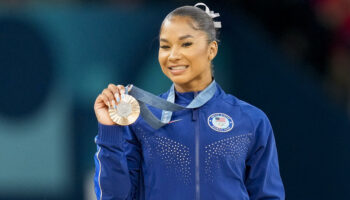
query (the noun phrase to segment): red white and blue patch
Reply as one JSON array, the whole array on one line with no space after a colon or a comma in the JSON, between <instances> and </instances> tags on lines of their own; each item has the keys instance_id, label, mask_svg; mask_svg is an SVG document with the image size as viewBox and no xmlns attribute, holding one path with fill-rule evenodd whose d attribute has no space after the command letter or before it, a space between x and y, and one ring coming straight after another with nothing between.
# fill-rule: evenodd
<instances>
[{"instance_id":1,"label":"red white and blue patch","mask_svg":"<svg viewBox=\"0 0 350 200\"><path fill-rule=\"evenodd\" d=\"M208 125L214 130L220 132L227 132L231 130L234 126L234 123L231 117L223 113L212 113L208 118Z\"/></svg>"}]
</instances>

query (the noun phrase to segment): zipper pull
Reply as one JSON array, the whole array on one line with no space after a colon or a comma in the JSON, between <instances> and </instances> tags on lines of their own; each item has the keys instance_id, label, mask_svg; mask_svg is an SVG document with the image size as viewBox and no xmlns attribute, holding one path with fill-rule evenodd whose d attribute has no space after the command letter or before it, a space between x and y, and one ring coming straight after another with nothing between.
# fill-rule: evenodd
<instances>
[{"instance_id":1,"label":"zipper pull","mask_svg":"<svg viewBox=\"0 0 350 200\"><path fill-rule=\"evenodd\" d=\"M196 121L198 118L198 108L194 108L193 110L192 108L192 121Z\"/></svg>"}]
</instances>

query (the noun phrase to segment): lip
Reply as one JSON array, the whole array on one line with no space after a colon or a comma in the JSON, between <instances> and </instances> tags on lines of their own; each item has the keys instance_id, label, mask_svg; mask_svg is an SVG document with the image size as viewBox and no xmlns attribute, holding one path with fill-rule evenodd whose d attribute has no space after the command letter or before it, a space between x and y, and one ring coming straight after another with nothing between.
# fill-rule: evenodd
<instances>
[{"instance_id":1,"label":"lip","mask_svg":"<svg viewBox=\"0 0 350 200\"><path fill-rule=\"evenodd\" d=\"M180 75L184 73L188 68L190 66L186 65L172 65L167 67L171 74L174 75ZM180 67L178 66L185 66L185 68L179 69L171 69L175 67Z\"/></svg>"}]
</instances>

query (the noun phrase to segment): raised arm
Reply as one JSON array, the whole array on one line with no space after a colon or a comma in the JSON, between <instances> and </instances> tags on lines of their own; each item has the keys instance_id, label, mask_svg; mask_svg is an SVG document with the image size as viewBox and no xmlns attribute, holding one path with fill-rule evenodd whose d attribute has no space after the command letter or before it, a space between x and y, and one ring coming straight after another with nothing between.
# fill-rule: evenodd
<instances>
[{"instance_id":1,"label":"raised arm","mask_svg":"<svg viewBox=\"0 0 350 200\"><path fill-rule=\"evenodd\" d=\"M111 84L97 97L94 107L98 123L98 134L95 139L95 143L97 144L97 151L94 157L95 159L95 174L94 179L96 196L98 200L122 200L133 199L138 194L141 159L141 147L132 129L128 126L122 126L116 125L111 120L108 113L108 106L114 106L120 99L120 94L124 93L123 91L124 87Z\"/></svg>"}]
</instances>

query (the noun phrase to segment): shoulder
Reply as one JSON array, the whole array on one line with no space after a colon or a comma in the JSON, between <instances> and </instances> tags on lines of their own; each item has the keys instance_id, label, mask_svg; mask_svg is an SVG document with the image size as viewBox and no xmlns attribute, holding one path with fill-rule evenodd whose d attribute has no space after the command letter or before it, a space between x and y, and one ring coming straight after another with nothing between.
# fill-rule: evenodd
<instances>
[{"instance_id":1,"label":"shoulder","mask_svg":"<svg viewBox=\"0 0 350 200\"><path fill-rule=\"evenodd\" d=\"M252 126L256 127L257 126L262 122L270 124L268 123L270 123L268 118L266 114L259 108L247 102L240 99L233 95L224 93L221 97L223 101L232 106L236 107L240 111L242 115L246 116L250 121L252 125Z\"/></svg>"},{"instance_id":2,"label":"shoulder","mask_svg":"<svg viewBox=\"0 0 350 200\"><path fill-rule=\"evenodd\" d=\"M238 99L237 103L239 106L242 112L243 112L249 116L252 120L252 121L256 123L262 120L264 121L269 119L268 118L266 114L259 108L253 105L242 100L240 100Z\"/></svg>"},{"instance_id":3,"label":"shoulder","mask_svg":"<svg viewBox=\"0 0 350 200\"><path fill-rule=\"evenodd\" d=\"M241 100L234 96L229 94L225 94L224 96L223 94L223 100L236 108L235 111L238 112L239 119L238 121L244 122L245 125L248 125L249 129L253 135L254 141L252 144L259 144L257 145L265 144L269 138L273 135L272 127L270 122L266 114L259 108L245 101Z\"/></svg>"}]
</instances>

